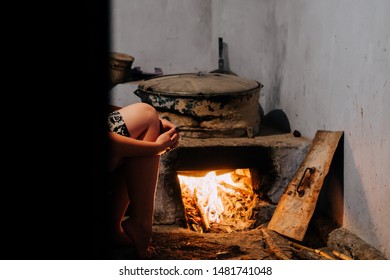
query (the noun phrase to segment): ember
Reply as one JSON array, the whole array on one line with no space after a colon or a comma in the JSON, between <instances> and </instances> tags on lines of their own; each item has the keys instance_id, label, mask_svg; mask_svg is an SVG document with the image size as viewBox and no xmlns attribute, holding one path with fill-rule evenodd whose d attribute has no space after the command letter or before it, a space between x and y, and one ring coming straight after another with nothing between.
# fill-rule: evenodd
<instances>
[{"instance_id":1,"label":"ember","mask_svg":"<svg viewBox=\"0 0 390 280\"><path fill-rule=\"evenodd\" d=\"M253 191L251 175L249 169L237 169L235 170L226 170L210 171L205 175L201 172L179 172L178 176L180 183L182 198L185 210L185 216L188 228L198 232L208 232L212 229L230 232L247 229L251 228L256 221L252 218L253 214L253 210L258 204L258 195Z\"/></svg>"}]
</instances>

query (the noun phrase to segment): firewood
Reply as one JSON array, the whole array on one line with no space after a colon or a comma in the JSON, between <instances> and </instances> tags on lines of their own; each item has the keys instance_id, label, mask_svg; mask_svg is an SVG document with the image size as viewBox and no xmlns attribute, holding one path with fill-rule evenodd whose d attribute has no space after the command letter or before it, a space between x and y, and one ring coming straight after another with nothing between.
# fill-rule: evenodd
<instances>
[{"instance_id":1,"label":"firewood","mask_svg":"<svg viewBox=\"0 0 390 280\"><path fill-rule=\"evenodd\" d=\"M202 205L201 206L197 200L195 203L195 204L198 210L200 216L204 231L207 232L210 230L210 225L207 217L204 212Z\"/></svg>"},{"instance_id":2,"label":"firewood","mask_svg":"<svg viewBox=\"0 0 390 280\"><path fill-rule=\"evenodd\" d=\"M246 186L245 184L241 184L237 186L231 185L227 183L223 183L222 185L227 188L229 188L244 195L248 195L251 194L251 190L249 190L249 189L244 186Z\"/></svg>"},{"instance_id":3,"label":"firewood","mask_svg":"<svg viewBox=\"0 0 390 280\"><path fill-rule=\"evenodd\" d=\"M224 209L222 213L215 213L225 226L227 232L228 231L248 229L252 227L255 221L251 220L253 216L253 210L258 204L258 196L253 191L250 181L250 174L249 170L238 170L232 173L233 174L232 179L237 184L233 185L222 181L217 187L218 196L222 203L223 209ZM189 225L199 220L205 232L211 230L211 223L203 207L204 203L197 200L197 188L195 188L192 194L186 185L182 185L182 193L183 203L185 207L186 220L187 220L190 228L194 228Z\"/></svg>"},{"instance_id":4,"label":"firewood","mask_svg":"<svg viewBox=\"0 0 390 280\"><path fill-rule=\"evenodd\" d=\"M191 226L195 232L203 233L203 231L202 227L197 225L198 224L191 224Z\"/></svg>"},{"instance_id":5,"label":"firewood","mask_svg":"<svg viewBox=\"0 0 390 280\"><path fill-rule=\"evenodd\" d=\"M274 254L277 259L286 260L290 260L276 244L272 238L269 234L266 229L262 228L261 230L263 234L265 243L266 243L270 251Z\"/></svg>"},{"instance_id":6,"label":"firewood","mask_svg":"<svg viewBox=\"0 0 390 280\"><path fill-rule=\"evenodd\" d=\"M334 255L340 259L345 260L353 260L352 258L346 255L341 253L334 250L332 252Z\"/></svg>"},{"instance_id":7,"label":"firewood","mask_svg":"<svg viewBox=\"0 0 390 280\"><path fill-rule=\"evenodd\" d=\"M189 217L188 219L188 223L191 224L198 224L198 223L193 217Z\"/></svg>"},{"instance_id":8,"label":"firewood","mask_svg":"<svg viewBox=\"0 0 390 280\"><path fill-rule=\"evenodd\" d=\"M335 258L334 258L327 253L319 249L316 249L313 251L320 255L326 258L327 259L331 260L335 260Z\"/></svg>"},{"instance_id":9,"label":"firewood","mask_svg":"<svg viewBox=\"0 0 390 280\"><path fill-rule=\"evenodd\" d=\"M327 259L331 260L335 260L335 258L334 258L322 250L318 249L314 249L309 247L307 247L303 245L290 241L289 244L295 248L300 249L302 249L314 252L317 254L322 256L326 258Z\"/></svg>"}]
</instances>

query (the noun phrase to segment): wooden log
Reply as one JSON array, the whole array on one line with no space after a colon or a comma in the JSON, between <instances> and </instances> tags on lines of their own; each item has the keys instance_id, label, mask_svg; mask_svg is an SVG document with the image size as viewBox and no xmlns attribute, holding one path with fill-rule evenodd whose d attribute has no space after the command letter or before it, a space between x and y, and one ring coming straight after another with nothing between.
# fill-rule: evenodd
<instances>
[{"instance_id":1,"label":"wooden log","mask_svg":"<svg viewBox=\"0 0 390 280\"><path fill-rule=\"evenodd\" d=\"M344 228L339 228L332 231L329 235L327 245L330 249L341 253L353 259L362 260L386 260L385 256L377 249L367 243L350 231Z\"/></svg>"},{"instance_id":2,"label":"wooden log","mask_svg":"<svg viewBox=\"0 0 390 280\"><path fill-rule=\"evenodd\" d=\"M268 225L268 229L275 231L283 235L297 240L302 241L304 237L313 214L316 207L317 201L325 178L328 173L336 149L343 133L342 131L317 131L307 155L293 178L290 182L282 196Z\"/></svg>"}]
</instances>

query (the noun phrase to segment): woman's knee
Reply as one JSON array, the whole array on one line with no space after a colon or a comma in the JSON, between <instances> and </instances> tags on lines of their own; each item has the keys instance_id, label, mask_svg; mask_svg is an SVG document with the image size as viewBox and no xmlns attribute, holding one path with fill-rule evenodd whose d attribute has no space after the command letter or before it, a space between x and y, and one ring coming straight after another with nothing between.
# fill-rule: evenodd
<instances>
[{"instance_id":1,"label":"woman's knee","mask_svg":"<svg viewBox=\"0 0 390 280\"><path fill-rule=\"evenodd\" d=\"M127 127L132 137L137 138L141 136L142 138L147 137L147 141L148 140L154 141L158 136L160 132L160 122L159 115L156 109L152 106L146 103L136 103L124 108L124 112L123 113Z\"/></svg>"},{"instance_id":2,"label":"woman's knee","mask_svg":"<svg viewBox=\"0 0 390 280\"><path fill-rule=\"evenodd\" d=\"M138 103L136 104L140 107L139 110L141 110L144 117L148 119L153 122L154 121L158 122L159 120L158 112L156 110L152 105L145 103Z\"/></svg>"},{"instance_id":3,"label":"woman's knee","mask_svg":"<svg viewBox=\"0 0 390 280\"><path fill-rule=\"evenodd\" d=\"M143 123L152 122L159 122L159 117L158 113L154 107L153 106L146 103L134 103L119 110L124 118L126 123L129 123L135 121L139 122L138 121L142 120Z\"/></svg>"}]
</instances>

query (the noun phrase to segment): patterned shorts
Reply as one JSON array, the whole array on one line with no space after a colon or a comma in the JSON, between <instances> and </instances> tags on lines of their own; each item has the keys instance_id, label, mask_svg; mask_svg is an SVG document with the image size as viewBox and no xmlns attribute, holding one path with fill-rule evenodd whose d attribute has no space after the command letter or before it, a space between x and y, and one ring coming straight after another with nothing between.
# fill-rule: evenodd
<instances>
[{"instance_id":1,"label":"patterned shorts","mask_svg":"<svg viewBox=\"0 0 390 280\"><path fill-rule=\"evenodd\" d=\"M109 131L114 132L121 135L125 136L130 137L130 134L121 115L118 111L112 111L108 116L108 123Z\"/></svg>"}]
</instances>

